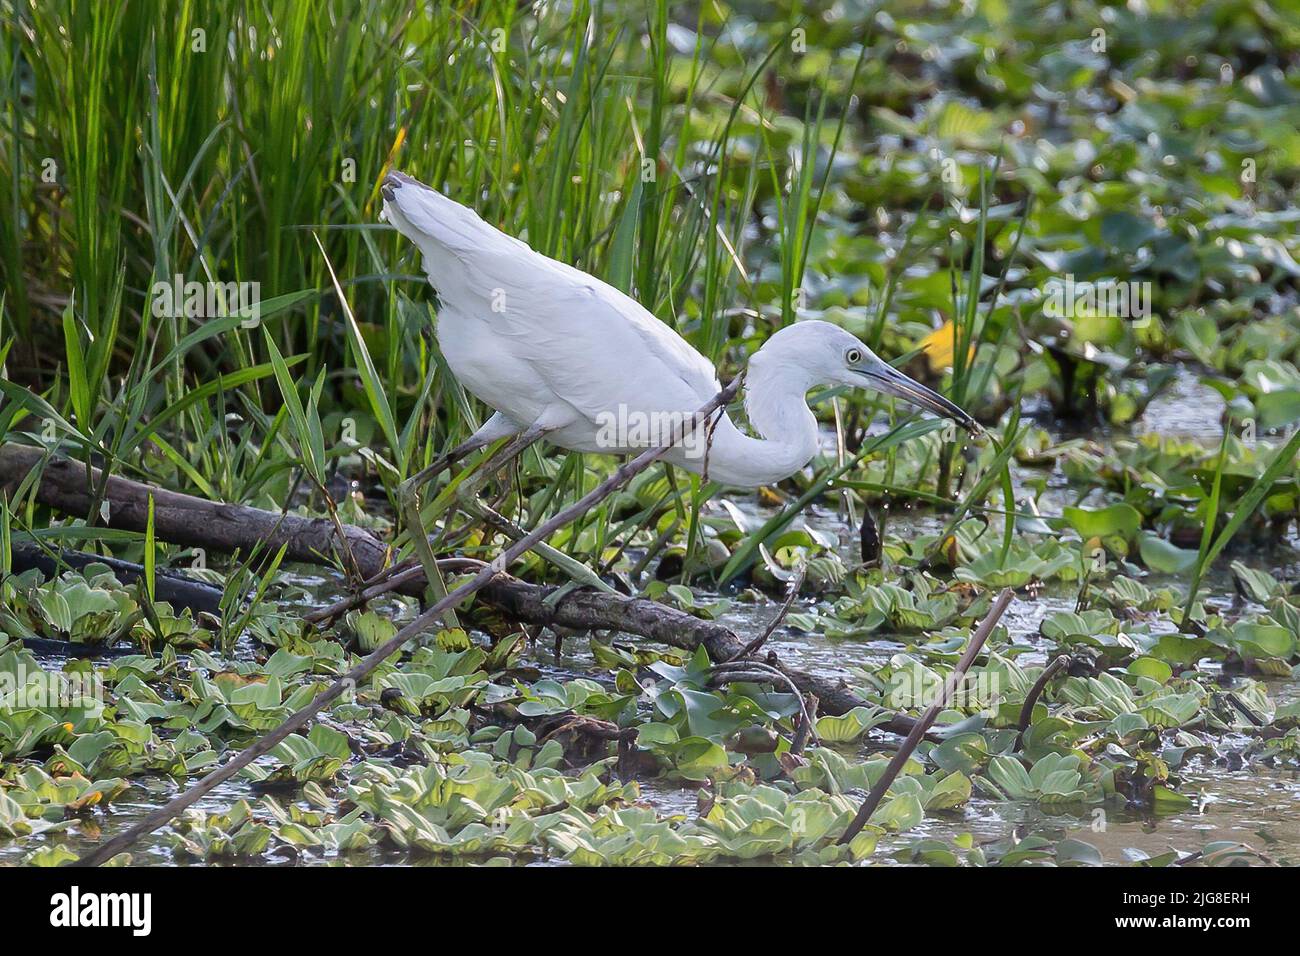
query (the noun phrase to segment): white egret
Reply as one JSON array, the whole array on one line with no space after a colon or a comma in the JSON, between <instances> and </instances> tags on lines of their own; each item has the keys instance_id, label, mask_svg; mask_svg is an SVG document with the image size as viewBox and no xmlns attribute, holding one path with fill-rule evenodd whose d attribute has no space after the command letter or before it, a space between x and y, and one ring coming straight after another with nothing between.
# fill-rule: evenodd
<instances>
[{"instance_id":1,"label":"white egret","mask_svg":"<svg viewBox=\"0 0 1300 956\"><path fill-rule=\"evenodd\" d=\"M540 437L569 450L618 454L639 452L681 434L689 416L721 390L713 364L630 296L577 269L543 255L486 223L472 210L395 170L382 183L383 216L422 251L424 269L440 300L436 336L448 366L462 384L496 412L469 439L417 476L417 480L502 437L516 436L515 449ZM666 460L729 486L752 487L782 480L806 465L820 448L818 424L805 399L809 390L820 385L862 386L895 396L979 432L979 425L954 403L889 366L852 334L825 321L802 321L779 330L751 357L744 382L744 408L757 437L747 435L724 414L712 425L699 424L664 456Z\"/></svg>"}]
</instances>

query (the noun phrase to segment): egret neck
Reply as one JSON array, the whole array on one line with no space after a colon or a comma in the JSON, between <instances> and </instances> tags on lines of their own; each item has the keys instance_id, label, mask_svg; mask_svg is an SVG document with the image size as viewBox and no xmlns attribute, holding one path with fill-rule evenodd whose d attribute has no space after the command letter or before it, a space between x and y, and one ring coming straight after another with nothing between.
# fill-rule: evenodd
<instances>
[{"instance_id":1,"label":"egret neck","mask_svg":"<svg viewBox=\"0 0 1300 956\"><path fill-rule=\"evenodd\" d=\"M707 466L709 478L725 483L748 487L775 483L804 467L818 452L819 436L817 421L806 400L807 392L819 383L806 366L785 353L787 342L773 338L751 358L745 380L744 405L750 425L759 437L746 436L728 417L718 424L711 444Z\"/></svg>"}]
</instances>

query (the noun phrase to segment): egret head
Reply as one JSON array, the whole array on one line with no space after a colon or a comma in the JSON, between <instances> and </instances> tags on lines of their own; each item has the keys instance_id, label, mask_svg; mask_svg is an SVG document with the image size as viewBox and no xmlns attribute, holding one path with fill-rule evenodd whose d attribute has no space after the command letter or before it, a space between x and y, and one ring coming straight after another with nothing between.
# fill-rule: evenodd
<instances>
[{"instance_id":1,"label":"egret head","mask_svg":"<svg viewBox=\"0 0 1300 956\"><path fill-rule=\"evenodd\" d=\"M773 335L751 362L751 374L756 371L761 374L780 365L791 374L799 376L809 388L818 385L843 385L855 388L867 388L899 398L941 417L952 419L973 434L979 434L982 430L977 422L961 408L946 398L888 365L852 334L830 323L812 320L789 325Z\"/></svg>"}]
</instances>

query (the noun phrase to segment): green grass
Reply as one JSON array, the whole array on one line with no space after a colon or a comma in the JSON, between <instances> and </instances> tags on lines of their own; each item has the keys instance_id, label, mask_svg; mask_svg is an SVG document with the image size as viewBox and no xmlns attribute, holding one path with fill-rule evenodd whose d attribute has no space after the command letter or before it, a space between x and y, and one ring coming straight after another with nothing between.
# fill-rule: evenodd
<instances>
[{"instance_id":1,"label":"green grass","mask_svg":"<svg viewBox=\"0 0 1300 956\"><path fill-rule=\"evenodd\" d=\"M5 275L8 366L12 379L49 403L62 436L105 457L111 470L136 468L141 443L154 442L167 460L149 469L208 494L222 472L219 410L243 419L238 441L268 443L280 435L279 400L294 408L276 352L302 383L317 383L322 420L293 462L319 481L339 449L322 434L356 411L366 442L399 478L471 428L480 414L441 370L429 338L431 298L411 254L377 226L376 184L391 163L438 185L536 248L621 283L719 358L732 337L729 312L748 301L736 249L755 212L760 176L779 184L794 170L810 170L823 127L809 126L794 154L770 140L739 193L686 171L701 149L727 166L736 117L762 110L754 83L779 64L781 47L747 77L736 98L703 75L709 53L702 40L680 89L667 90L667 4L637 11L586 7L525 19L513 3L466 4L427 19L393 3L330 4L319 16L291 3L140 4L4 6L7 143L1 162L10 208L0 246ZM152 315L149 288L178 274L193 280L258 281L267 310L263 330ZM803 174L785 204L799 231L787 243L797 256L819 195ZM275 455L243 464L265 480L287 464ZM240 495L253 490L236 475L219 490ZM49 158L55 182L38 176Z\"/></svg>"},{"instance_id":2,"label":"green grass","mask_svg":"<svg viewBox=\"0 0 1300 956\"><path fill-rule=\"evenodd\" d=\"M1055 386L1047 359L999 370L1038 335L1000 293L1043 280L1042 250L1078 258L1094 227L1062 221L1057 188L1031 161L1032 140L1005 127L1027 92L999 65L1003 93L984 109L963 93L996 83L953 72L935 101L909 75L897 36L864 16L830 24L797 4L755 11L614 3L529 8L501 0L446 5L433 14L386 0L336 1L315 9L290 1L0 4L0 179L1 360L5 367L0 435L27 432L106 469L212 497L337 513L336 476L369 475L392 500L401 481L480 424L487 412L448 375L431 334L437 308L412 249L377 222L379 180L394 165L436 185L530 245L626 288L732 375L773 330L805 313L841 321L886 355L911 363L923 333L945 318L953 323L953 366L940 382L958 403L995 410ZM956 516L990 511L983 497L996 492L1002 513L1016 511L1008 455L979 457L970 480L958 441L923 451L938 468L932 499L958 502ZM154 314L150 288L172 278L260 283L262 322ZM522 459L525 493L508 503L530 528L594 485L608 463L533 452ZM999 31L1045 50L1068 50L1072 34L991 4L953 24L930 19L941 46L969 33L992 50ZM638 503L647 518L677 521L688 573L700 566L706 489L678 474L653 500ZM844 481L901 492L898 445L871 446L864 429L881 406L872 396L839 396L845 442L887 455L887 475L844 474ZM629 544L627 514L611 501L566 536L564 549L597 566ZM790 500L814 500L833 468L791 482ZM1119 70L1137 69L1139 47L1121 35L1110 53ZM1125 203L1119 182L1098 184L1099 202ZM1060 125L1083 140L1094 132L1071 113ZM1269 168L1288 169L1287 141L1277 140ZM1218 4L1204 4L1196 20L1226 22ZM1121 406L1131 394L1111 381L1105 397ZM899 3L898 14L925 23L921 10ZM1078 77L1050 77L1069 95Z\"/></svg>"}]
</instances>

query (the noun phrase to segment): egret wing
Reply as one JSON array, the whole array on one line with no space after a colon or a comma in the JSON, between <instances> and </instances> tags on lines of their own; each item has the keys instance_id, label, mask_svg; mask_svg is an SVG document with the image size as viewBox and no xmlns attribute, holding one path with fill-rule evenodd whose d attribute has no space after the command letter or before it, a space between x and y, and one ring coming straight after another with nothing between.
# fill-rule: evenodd
<instances>
[{"instance_id":1,"label":"egret wing","mask_svg":"<svg viewBox=\"0 0 1300 956\"><path fill-rule=\"evenodd\" d=\"M503 290L503 306L489 317L495 329L515 343L555 394L590 419L619 410L692 412L721 389L713 365L678 334L630 297L582 272L534 253L526 268L514 263L507 274L488 265L483 278Z\"/></svg>"},{"instance_id":2,"label":"egret wing","mask_svg":"<svg viewBox=\"0 0 1300 956\"><path fill-rule=\"evenodd\" d=\"M582 271L545 256L487 224L474 211L401 174L391 174L385 186L385 211L389 219L423 251L426 270L441 299L466 313L480 315L517 359L525 360L559 398L594 423L599 415L628 411L692 412L720 389L713 365L674 331L629 296Z\"/></svg>"}]
</instances>

